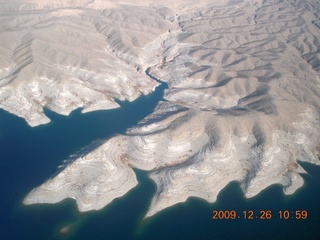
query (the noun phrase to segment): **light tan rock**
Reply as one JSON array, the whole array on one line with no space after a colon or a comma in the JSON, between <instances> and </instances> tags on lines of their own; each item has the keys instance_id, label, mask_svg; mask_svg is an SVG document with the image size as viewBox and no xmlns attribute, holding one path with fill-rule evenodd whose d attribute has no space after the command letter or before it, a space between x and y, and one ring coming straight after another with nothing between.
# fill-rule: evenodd
<instances>
[{"instance_id":1,"label":"light tan rock","mask_svg":"<svg viewBox=\"0 0 320 240\"><path fill-rule=\"evenodd\" d=\"M151 93L159 83L146 76L145 69L154 77L168 84L164 99L150 115L128 130L126 136L114 136L89 153L73 157L59 174L31 192L25 199L26 204L47 202L54 203L68 197L75 199L81 211L101 208L114 199L123 195L138 183L132 168L142 169L150 172L150 178L157 184L157 190L151 202L147 217L193 196L214 202L219 192L231 181L239 181L245 197L252 197L272 184L281 184L285 194L291 194L304 184L300 174L305 173L298 160L320 165L318 157L320 137L319 120L320 98L319 47L319 7L315 1L308 0L303 2L274 0L270 1L251 0L241 1L197 1L197 6L189 1L162 2L150 1L136 2L127 0L117 4L113 1L73 2L68 1L49 4L48 8L34 4L3 5L1 12L0 50L3 55L0 64L0 107L26 119L32 127L49 121L42 112L43 105L63 115L79 107L84 107L83 112L117 107L114 99L134 101L139 95ZM4 12L9 10L16 14L7 18ZM73 7L61 10L61 5Z\"/></svg>"}]
</instances>

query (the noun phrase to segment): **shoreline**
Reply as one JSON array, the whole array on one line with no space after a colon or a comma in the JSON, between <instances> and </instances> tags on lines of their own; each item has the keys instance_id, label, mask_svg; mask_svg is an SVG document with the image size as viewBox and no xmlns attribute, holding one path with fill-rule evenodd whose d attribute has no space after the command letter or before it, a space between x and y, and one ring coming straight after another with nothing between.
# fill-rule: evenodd
<instances>
[{"instance_id":1,"label":"shoreline","mask_svg":"<svg viewBox=\"0 0 320 240\"><path fill-rule=\"evenodd\" d=\"M312 3L297 5L292 1L283 2L275 0L268 4L259 0L239 2L225 1L200 7L186 8L162 6L143 7L136 5L121 5L104 9L86 8L49 14L45 9L30 13L30 21L24 21L26 14L19 14L19 4L11 10L12 16L6 19L0 41L4 55L0 68L3 85L0 89L0 107L25 118L30 125L43 124L49 121L43 114L43 106L65 116L75 109L83 108L82 112L93 110L120 107L116 101L132 101L159 88L164 94L154 109L135 125L128 126L126 133L108 139L92 151L73 159L60 173L32 191L25 199L25 203L57 202L65 198L75 198L81 211L102 208L116 198L124 195L138 183L133 168L148 171L157 188L147 216L151 216L163 209L184 201L192 195L214 203L220 191L231 181L240 181L242 190L247 197L253 197L271 184L282 184L285 194L291 194L304 184L300 174L305 172L297 160L320 165L318 157L320 134L320 87L317 63L320 59L316 51L319 47L319 28L315 23L317 6ZM126 118L135 117L135 111L128 111ZM0 13L5 13L9 3L0 9Z\"/></svg>"}]
</instances>

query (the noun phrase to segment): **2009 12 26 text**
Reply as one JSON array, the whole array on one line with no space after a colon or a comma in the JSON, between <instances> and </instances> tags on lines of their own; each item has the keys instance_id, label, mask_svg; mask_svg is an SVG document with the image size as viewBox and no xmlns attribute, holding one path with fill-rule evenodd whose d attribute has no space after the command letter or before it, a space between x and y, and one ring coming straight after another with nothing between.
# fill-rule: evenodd
<instances>
[{"instance_id":1,"label":"2009 12 26 text","mask_svg":"<svg viewBox=\"0 0 320 240\"><path fill-rule=\"evenodd\" d=\"M256 219L263 220L270 220L276 217L279 219L289 220L288 219L304 220L308 218L308 212L305 210L296 210L292 211L286 210L280 210L276 212L274 212L270 210L263 210L257 211L249 210L245 210L241 212L238 212L234 210L213 210L213 212L212 219L217 220L226 220L245 219L252 220Z\"/></svg>"}]
</instances>

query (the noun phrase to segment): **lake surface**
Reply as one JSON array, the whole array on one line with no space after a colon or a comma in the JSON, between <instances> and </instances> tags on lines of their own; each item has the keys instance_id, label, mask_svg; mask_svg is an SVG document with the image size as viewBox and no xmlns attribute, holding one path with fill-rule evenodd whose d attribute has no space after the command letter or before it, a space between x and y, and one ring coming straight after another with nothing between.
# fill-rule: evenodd
<instances>
[{"instance_id":1,"label":"lake surface","mask_svg":"<svg viewBox=\"0 0 320 240\"><path fill-rule=\"evenodd\" d=\"M135 170L140 184L123 197L115 200L102 210L85 213L79 213L73 200L66 200L58 204L51 205L47 204L26 206L22 204L23 199L31 189L41 184L55 172L60 164L72 154L99 138L106 138L116 134L123 134L127 129L152 112L157 103L161 99L165 86L161 85L152 95L141 97L133 103L122 102L119 109L82 114L77 110L67 117L56 114L48 110L44 111L53 120L49 124L33 128L29 127L24 120L0 109L0 185L1 189L0 208L1 217L0 228L0 240L88 239L320 239L320 167L307 164L302 165L311 174L304 174L305 185L292 196L285 196L280 186L273 186L265 190L255 198L249 199L244 198L238 183L232 182L220 193L216 203L210 204L202 200L193 198L182 204L178 204L159 213L149 219L143 218L149 206L152 196L155 191L155 185L147 176L146 172ZM292 212L299 210L308 210L308 216L307 220L279 219L278 210L288 210ZM241 218L233 220L212 220L212 210L235 210ZM256 216L260 215L261 210L272 210L272 218L268 220L252 219L243 219L243 211L253 210Z\"/></svg>"}]
</instances>

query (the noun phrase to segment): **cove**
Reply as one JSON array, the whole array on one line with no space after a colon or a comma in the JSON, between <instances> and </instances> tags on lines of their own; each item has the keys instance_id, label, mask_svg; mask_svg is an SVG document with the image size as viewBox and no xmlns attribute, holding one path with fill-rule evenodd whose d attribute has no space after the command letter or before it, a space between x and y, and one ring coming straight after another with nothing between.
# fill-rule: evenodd
<instances>
[{"instance_id":1,"label":"cove","mask_svg":"<svg viewBox=\"0 0 320 240\"><path fill-rule=\"evenodd\" d=\"M51 123L32 128L22 119L0 109L0 166L1 172L0 181L2 192L0 201L1 211L0 239L55 239L55 233L61 224L75 221L80 222L92 214L79 214L73 200L66 200L59 204L53 205L40 205L26 206L22 204L23 199L32 188L38 186L57 171L57 167L72 154L89 145L97 139L107 139L116 134L124 134L127 129L135 125L154 110L158 102L162 99L164 90L167 86L161 83L152 94L140 96L137 100L132 102L124 101L118 101L121 107L113 110L99 111L81 114L81 109L75 110L68 116L63 116L53 112L48 109L44 109L44 113L51 119ZM71 227L69 237L76 231Z\"/></svg>"},{"instance_id":2,"label":"cove","mask_svg":"<svg viewBox=\"0 0 320 240\"><path fill-rule=\"evenodd\" d=\"M146 172L135 169L139 184L124 196L115 200L102 210L83 213L79 213L73 200L68 199L58 204L46 204L26 206L22 205L22 200L32 188L44 182L50 175L54 174L60 164L72 154L84 147L89 146L95 140L108 138L115 134L124 134L127 129L152 112L154 108L162 98L166 84L161 84L155 92L147 96L142 96L134 102L119 102L122 108L111 110L81 114L79 110L74 111L67 117L59 115L47 109L44 111L52 120L49 124L33 128L29 127L24 120L0 109L0 178L1 196L0 200L1 212L0 239L9 240L28 239L32 240L55 239L66 239L70 240L95 239L99 240L108 239L320 239L320 167L307 164L302 164L309 174L303 174L305 185L292 196L285 196L282 192L281 187L277 185L267 188L257 196L251 199L244 198L238 182L229 183L220 193L216 202L211 204L196 198L189 198L186 203L181 203L166 209L150 218L143 219L155 190L155 185L148 177ZM240 213L251 210L258 214L260 210L271 210L274 216L269 220L249 219L221 220L212 220L213 210L234 210ZM293 211L306 209L309 215L306 220L286 219L279 219L277 213L280 209ZM68 229L64 232L60 232L63 228Z\"/></svg>"}]
</instances>

